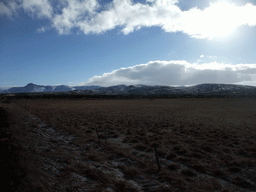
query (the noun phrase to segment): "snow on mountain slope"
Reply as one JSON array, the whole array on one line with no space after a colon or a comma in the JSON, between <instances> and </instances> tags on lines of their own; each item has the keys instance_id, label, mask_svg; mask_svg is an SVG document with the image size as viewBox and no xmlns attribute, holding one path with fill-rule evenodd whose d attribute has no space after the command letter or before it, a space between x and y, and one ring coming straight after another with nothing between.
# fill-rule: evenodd
<instances>
[{"instance_id":1,"label":"snow on mountain slope","mask_svg":"<svg viewBox=\"0 0 256 192\"><path fill-rule=\"evenodd\" d=\"M37 85L32 83L28 83L25 87L13 87L6 90L2 90L1 94L2 93L17 93L50 92L67 92L83 94L88 94L115 95L172 95L183 95L181 94L198 95L202 94L213 95L246 95L250 94L251 95L256 94L256 87L250 86L239 85L229 84L202 84L191 86L174 86L176 87L169 86L153 85L155 86L145 85L128 85L130 86L123 85L119 85L107 87L93 86L76 86L72 87L65 85L52 86L48 85L49 86Z\"/></svg>"}]
</instances>

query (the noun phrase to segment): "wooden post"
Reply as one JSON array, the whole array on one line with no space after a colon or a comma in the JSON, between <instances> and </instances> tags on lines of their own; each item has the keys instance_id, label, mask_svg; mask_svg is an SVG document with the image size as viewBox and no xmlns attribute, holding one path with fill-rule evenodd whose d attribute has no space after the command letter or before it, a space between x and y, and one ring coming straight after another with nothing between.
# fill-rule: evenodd
<instances>
[{"instance_id":1,"label":"wooden post","mask_svg":"<svg viewBox=\"0 0 256 192\"><path fill-rule=\"evenodd\" d=\"M97 126L96 128L96 132L98 137L99 143L100 145L100 137L99 136Z\"/></svg>"},{"instance_id":2,"label":"wooden post","mask_svg":"<svg viewBox=\"0 0 256 192\"><path fill-rule=\"evenodd\" d=\"M157 148L156 144L154 144L155 151L156 161L158 166L158 170L161 171L161 169L158 157Z\"/></svg>"}]
</instances>

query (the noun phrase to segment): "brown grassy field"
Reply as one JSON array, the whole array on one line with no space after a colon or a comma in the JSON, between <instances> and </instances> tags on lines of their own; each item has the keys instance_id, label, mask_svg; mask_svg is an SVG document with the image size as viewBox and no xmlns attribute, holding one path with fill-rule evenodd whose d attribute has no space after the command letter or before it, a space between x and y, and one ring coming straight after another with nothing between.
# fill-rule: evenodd
<instances>
[{"instance_id":1,"label":"brown grassy field","mask_svg":"<svg viewBox=\"0 0 256 192\"><path fill-rule=\"evenodd\" d=\"M7 132L9 138L1 138L1 143L10 143L17 158L20 173L19 181L15 186L18 191L103 191L107 192L116 191L234 191L256 191L256 99L190 99L152 99L116 100L96 99L86 100L80 99L76 100L62 99L24 99L14 100L9 103L3 102L0 105L7 112L9 128ZM156 144L161 168L159 172L156 162L154 144ZM100 144L97 135L97 130L100 138Z\"/></svg>"}]
</instances>

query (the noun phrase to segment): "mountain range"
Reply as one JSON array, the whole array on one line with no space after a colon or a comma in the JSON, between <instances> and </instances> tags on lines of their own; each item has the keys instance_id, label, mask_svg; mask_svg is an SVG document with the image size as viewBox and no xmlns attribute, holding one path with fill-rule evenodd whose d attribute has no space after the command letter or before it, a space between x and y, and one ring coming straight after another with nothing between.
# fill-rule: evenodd
<instances>
[{"instance_id":1,"label":"mountain range","mask_svg":"<svg viewBox=\"0 0 256 192\"><path fill-rule=\"evenodd\" d=\"M181 86L177 87L169 86L164 86L156 85L158 86L142 85L132 85L128 86L124 85L119 85L106 87L96 86L72 86L63 85L53 86L47 85L49 86L38 85L30 83L23 87L14 87L4 90L0 90L0 93L4 94L5 93L63 93L74 94L97 95L131 95L154 96L159 95L157 96L166 95L219 95L242 96L256 96L256 87L252 86L239 85L231 84L202 84L191 86Z\"/></svg>"},{"instance_id":2,"label":"mountain range","mask_svg":"<svg viewBox=\"0 0 256 192\"><path fill-rule=\"evenodd\" d=\"M66 92L76 90L83 90L101 88L98 86L75 86L73 87L65 85L52 86L48 85L47 86L32 84L34 83L30 83L23 87L12 87L8 89L2 90L0 88L0 93L29 93L46 92Z\"/></svg>"}]
</instances>

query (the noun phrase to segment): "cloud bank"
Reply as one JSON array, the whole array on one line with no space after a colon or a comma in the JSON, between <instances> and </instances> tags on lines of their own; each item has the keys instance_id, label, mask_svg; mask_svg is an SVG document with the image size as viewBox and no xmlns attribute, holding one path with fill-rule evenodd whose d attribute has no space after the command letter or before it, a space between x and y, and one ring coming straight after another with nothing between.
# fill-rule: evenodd
<instances>
[{"instance_id":1,"label":"cloud bank","mask_svg":"<svg viewBox=\"0 0 256 192\"><path fill-rule=\"evenodd\" d=\"M256 85L256 64L237 64L235 65L231 64L215 63L217 62L203 64L189 63L185 61L152 61L145 64L141 64L130 67L125 68L121 68L108 73L104 73L103 75L90 78L87 82L83 83L85 85L93 85L108 86L120 84L130 85L134 84L157 85L166 85L170 86L175 85L191 85L205 83L214 83L239 84Z\"/></svg>"},{"instance_id":2,"label":"cloud bank","mask_svg":"<svg viewBox=\"0 0 256 192\"><path fill-rule=\"evenodd\" d=\"M130 0L114 0L107 4L100 4L98 0L14 0L4 2L0 2L0 16L4 15L11 17L16 14L18 10L23 10L33 17L49 19L50 23L50 28L56 29L59 34L69 34L72 29L77 29L81 31L85 34L99 34L116 28L120 28L122 33L128 34L143 27L159 27L166 32L183 32L194 38L213 38L217 36L225 35L231 32L236 28L243 25L256 26L256 6L249 3L245 5L241 6L229 3L221 2L214 3L202 10L195 7L187 11L183 11L177 6L178 0L147 0L143 3ZM48 26L43 29L49 28Z\"/></svg>"}]
</instances>

